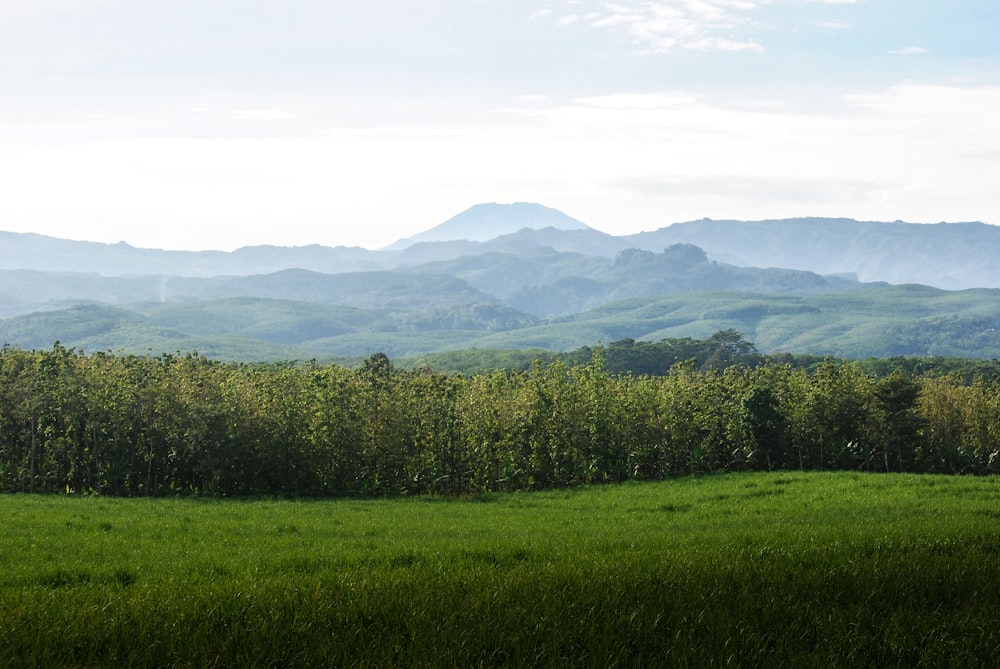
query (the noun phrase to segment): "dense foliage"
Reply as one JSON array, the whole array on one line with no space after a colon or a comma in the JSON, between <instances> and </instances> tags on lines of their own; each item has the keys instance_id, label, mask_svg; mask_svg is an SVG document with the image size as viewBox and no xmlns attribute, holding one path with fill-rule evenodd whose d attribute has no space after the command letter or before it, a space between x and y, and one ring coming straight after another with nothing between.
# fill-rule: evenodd
<instances>
[{"instance_id":1,"label":"dense foliage","mask_svg":"<svg viewBox=\"0 0 1000 669\"><path fill-rule=\"evenodd\" d=\"M395 368L385 356L375 354L357 371L335 366L219 363L196 354L151 356L85 354L58 345L47 351L0 348L0 491L94 492L117 495L202 494L357 495L446 494L532 489L747 469L831 469L961 473L1000 473L1000 390L995 380L966 381L959 376L913 377L900 371L878 377L852 365L826 362L812 371L775 364L727 366L675 364L665 376L637 376L607 372L600 348L585 365L538 364L529 370L482 372L470 377ZM739 340L726 344L734 356L747 354Z\"/></svg>"}]
</instances>

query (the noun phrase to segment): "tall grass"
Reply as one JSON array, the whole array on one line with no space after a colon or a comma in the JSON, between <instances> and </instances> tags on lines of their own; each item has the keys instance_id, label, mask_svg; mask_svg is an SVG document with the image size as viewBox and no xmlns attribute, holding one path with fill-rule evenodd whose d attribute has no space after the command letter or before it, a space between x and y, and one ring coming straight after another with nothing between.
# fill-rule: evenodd
<instances>
[{"instance_id":1,"label":"tall grass","mask_svg":"<svg viewBox=\"0 0 1000 669\"><path fill-rule=\"evenodd\" d=\"M845 666L991 666L1000 641L1000 483L997 479L831 473L743 474L453 500L426 498L368 501L243 501L0 496L0 666Z\"/></svg>"}]
</instances>

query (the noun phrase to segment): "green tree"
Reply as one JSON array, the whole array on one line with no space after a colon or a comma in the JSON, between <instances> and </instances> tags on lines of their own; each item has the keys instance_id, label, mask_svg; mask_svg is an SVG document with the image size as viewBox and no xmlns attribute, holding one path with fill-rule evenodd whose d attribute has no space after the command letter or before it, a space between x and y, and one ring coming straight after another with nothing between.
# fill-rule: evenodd
<instances>
[{"instance_id":1,"label":"green tree","mask_svg":"<svg viewBox=\"0 0 1000 669\"><path fill-rule=\"evenodd\" d=\"M384 353L378 353L369 357L356 374L361 382L358 387L363 415L362 443L363 455L361 479L366 493L380 495L396 495L408 490L407 464L412 454L412 435L400 389L406 374L397 370Z\"/></svg>"},{"instance_id":2,"label":"green tree","mask_svg":"<svg viewBox=\"0 0 1000 669\"><path fill-rule=\"evenodd\" d=\"M926 421L918 412L918 400L920 393L920 385L901 370L898 370L891 375L876 382L873 392L872 433L870 439L871 443L878 444L885 471L911 471L915 457L918 451L918 441Z\"/></svg>"},{"instance_id":3,"label":"green tree","mask_svg":"<svg viewBox=\"0 0 1000 669\"><path fill-rule=\"evenodd\" d=\"M350 370L333 366L310 372L307 399L307 442L309 446L308 465L316 480L318 493L332 495L360 494L366 490L363 484L364 468L364 436L368 419L362 407L363 381Z\"/></svg>"},{"instance_id":4,"label":"green tree","mask_svg":"<svg viewBox=\"0 0 1000 669\"><path fill-rule=\"evenodd\" d=\"M807 395L803 399L804 405L797 414L800 423L795 430L797 437L803 440L804 461L809 468L825 469L830 468L849 469L857 467L870 468L874 452L871 444L866 442L865 424L870 403L872 379L850 365L838 365L827 360L811 377Z\"/></svg>"},{"instance_id":5,"label":"green tree","mask_svg":"<svg viewBox=\"0 0 1000 669\"><path fill-rule=\"evenodd\" d=\"M749 435L753 449L747 460L752 464L759 467L766 467L770 471L780 464L785 449L784 439L786 431L786 420L780 410L778 401L771 387L756 384L742 400L742 419L746 430Z\"/></svg>"}]
</instances>

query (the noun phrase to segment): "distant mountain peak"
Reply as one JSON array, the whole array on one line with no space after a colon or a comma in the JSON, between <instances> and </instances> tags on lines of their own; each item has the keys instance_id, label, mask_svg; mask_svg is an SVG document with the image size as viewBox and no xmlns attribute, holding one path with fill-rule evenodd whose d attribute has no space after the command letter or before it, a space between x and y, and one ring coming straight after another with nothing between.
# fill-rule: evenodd
<instances>
[{"instance_id":1,"label":"distant mountain peak","mask_svg":"<svg viewBox=\"0 0 1000 669\"><path fill-rule=\"evenodd\" d=\"M386 250L401 250L418 242L441 242L462 240L477 242L485 242L507 234L515 233L526 228L538 230L550 228L561 230L590 230L589 226L555 209L535 203L516 202L507 204L497 203L485 203L475 205L440 224L420 234L399 240L386 248Z\"/></svg>"}]
</instances>

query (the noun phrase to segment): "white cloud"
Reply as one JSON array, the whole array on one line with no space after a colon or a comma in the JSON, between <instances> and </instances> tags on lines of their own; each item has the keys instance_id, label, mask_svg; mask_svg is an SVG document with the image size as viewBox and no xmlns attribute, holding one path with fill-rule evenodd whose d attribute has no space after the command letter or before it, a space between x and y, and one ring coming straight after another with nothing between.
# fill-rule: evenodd
<instances>
[{"instance_id":1,"label":"white cloud","mask_svg":"<svg viewBox=\"0 0 1000 669\"><path fill-rule=\"evenodd\" d=\"M922 125L918 134L941 132L943 141L947 141L958 133L965 137L1000 148L1000 117L994 113L1000 106L1000 86L955 86L949 85L908 83L889 87L881 91L863 93L857 92L843 96L845 100L855 107L876 112L883 118L892 118L894 123L901 119L919 119Z\"/></svg>"},{"instance_id":2,"label":"white cloud","mask_svg":"<svg viewBox=\"0 0 1000 669\"><path fill-rule=\"evenodd\" d=\"M649 110L687 107L697 102L698 96L688 93L675 93L673 94L616 94L588 97L577 99L580 103L588 106L607 109L632 110Z\"/></svg>"},{"instance_id":3,"label":"white cloud","mask_svg":"<svg viewBox=\"0 0 1000 669\"><path fill-rule=\"evenodd\" d=\"M233 117L242 120L249 120L264 121L279 120L295 118L299 115L275 109L253 109L251 110L233 110Z\"/></svg>"},{"instance_id":4,"label":"white cloud","mask_svg":"<svg viewBox=\"0 0 1000 669\"><path fill-rule=\"evenodd\" d=\"M558 25L566 25L587 19L593 27L622 30L637 44L655 52L666 52L677 49L705 51L716 50L730 51L749 50L759 51L763 49L758 42L742 34L753 23L742 14L757 9L759 3L746 0L647 0L640 2L605 4L601 12L589 14L574 13L557 18Z\"/></svg>"},{"instance_id":5,"label":"white cloud","mask_svg":"<svg viewBox=\"0 0 1000 669\"><path fill-rule=\"evenodd\" d=\"M918 46L906 46L898 48L889 51L890 54L899 55L921 55L929 53L931 51L926 48Z\"/></svg>"},{"instance_id":6,"label":"white cloud","mask_svg":"<svg viewBox=\"0 0 1000 669\"><path fill-rule=\"evenodd\" d=\"M616 185L644 196L676 198L703 197L731 199L768 199L793 203L809 208L854 202L878 196L887 188L896 187L889 179L870 181L846 178L824 178L787 176L779 177L762 177L738 173L724 174L709 176L696 176L676 175L657 180L638 178L619 181Z\"/></svg>"},{"instance_id":7,"label":"white cloud","mask_svg":"<svg viewBox=\"0 0 1000 669\"><path fill-rule=\"evenodd\" d=\"M436 224L472 204L487 201L538 201L563 210L595 227L617 234L654 229L676 221L700 218L763 218L808 215L849 216L871 220L983 220L1000 224L994 177L1000 146L1000 87L936 86L908 84L822 101L823 113L796 113L793 97L750 100L721 106L711 96L671 90L655 93L612 92L569 100L531 96L515 100L521 110L494 113L474 124L456 118L445 124L420 124L407 116L407 125L335 128L311 137L155 138L0 146L0 217L13 229L108 241L176 248L225 248L254 243L383 245Z\"/></svg>"},{"instance_id":8,"label":"white cloud","mask_svg":"<svg viewBox=\"0 0 1000 669\"><path fill-rule=\"evenodd\" d=\"M598 15L588 19L593 27L614 30L625 33L638 45L651 52L664 53L680 50L703 51L765 51L761 37L786 22L791 15L782 5L857 5L861 0L615 0L604 3ZM832 18L815 20L814 25L830 30L842 30L852 26L845 20ZM577 11L554 19L560 26L578 22L588 15Z\"/></svg>"},{"instance_id":9,"label":"white cloud","mask_svg":"<svg viewBox=\"0 0 1000 669\"><path fill-rule=\"evenodd\" d=\"M540 114L551 126L550 136L583 143L604 168L579 176L576 183L587 188L588 210L596 213L587 222L598 227L634 215L636 219L658 209L670 217L661 224L705 216L743 218L809 215L850 216L872 220L983 220L1000 223L1000 209L995 202L991 168L1000 154L1000 120L993 111L1000 106L1000 87L976 87L901 85L874 92L856 93L830 103L826 113L795 113L775 103L753 107L719 107L693 95L613 95L579 99L574 104L551 108Z\"/></svg>"}]
</instances>

